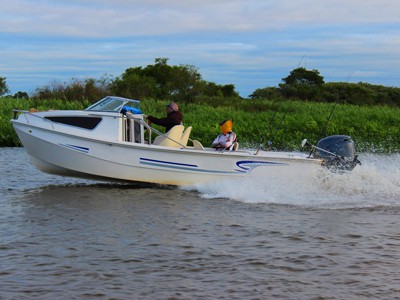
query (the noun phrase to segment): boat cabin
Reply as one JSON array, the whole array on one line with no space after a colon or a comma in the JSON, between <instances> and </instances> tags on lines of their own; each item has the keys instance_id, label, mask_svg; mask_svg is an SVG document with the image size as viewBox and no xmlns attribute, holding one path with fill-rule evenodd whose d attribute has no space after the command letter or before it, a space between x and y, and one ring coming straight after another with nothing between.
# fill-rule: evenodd
<instances>
[{"instance_id":1,"label":"boat cabin","mask_svg":"<svg viewBox=\"0 0 400 300\"><path fill-rule=\"evenodd\" d=\"M83 110L60 110L38 111L34 110L28 111L14 110L14 120L18 116L18 120L31 126L38 127L52 131L62 132L66 134L76 135L87 138L100 139L104 141L120 142L124 142L182 148L186 148L188 142L192 127L190 126L186 128L182 125L175 126L168 132L164 134L153 128L145 122L143 113L140 109L140 101L114 96L107 96ZM204 149L200 142L192 140L194 149ZM156 136L151 138L154 132Z\"/></svg>"},{"instance_id":2,"label":"boat cabin","mask_svg":"<svg viewBox=\"0 0 400 300\"><path fill-rule=\"evenodd\" d=\"M120 97L108 96L83 110L85 111L97 113L102 113L101 116L106 117L110 116L110 112L114 117L116 112L118 113L119 125L117 134L114 133L114 136L118 136L118 141L132 142L139 143L144 143L144 138L145 124L143 119L143 115L140 109L140 101Z\"/></svg>"},{"instance_id":3,"label":"boat cabin","mask_svg":"<svg viewBox=\"0 0 400 300\"><path fill-rule=\"evenodd\" d=\"M185 129L183 125L174 126L170 131L164 134L147 125L147 124L144 120L142 111L140 109L140 101L120 97L108 96L84 110L105 116L111 113L118 113L119 122L118 131L118 141L138 143L149 143L155 145L180 148L185 148L188 142L192 127L191 125ZM150 138L145 142L145 131L150 136L154 131L157 135L152 142ZM192 141L195 149L203 149L203 147L199 141Z\"/></svg>"}]
</instances>

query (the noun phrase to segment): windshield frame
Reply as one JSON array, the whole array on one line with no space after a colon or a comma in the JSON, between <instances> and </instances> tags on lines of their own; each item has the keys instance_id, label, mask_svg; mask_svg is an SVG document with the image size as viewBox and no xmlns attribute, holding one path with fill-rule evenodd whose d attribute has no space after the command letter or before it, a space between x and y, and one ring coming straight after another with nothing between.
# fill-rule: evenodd
<instances>
[{"instance_id":1,"label":"windshield frame","mask_svg":"<svg viewBox=\"0 0 400 300\"><path fill-rule=\"evenodd\" d=\"M113 96L106 96L106 97L98 101L85 109L83 110L86 111L107 112L116 112L120 113L124 106L129 106L135 108L140 109L140 101L121 97Z\"/></svg>"}]
</instances>

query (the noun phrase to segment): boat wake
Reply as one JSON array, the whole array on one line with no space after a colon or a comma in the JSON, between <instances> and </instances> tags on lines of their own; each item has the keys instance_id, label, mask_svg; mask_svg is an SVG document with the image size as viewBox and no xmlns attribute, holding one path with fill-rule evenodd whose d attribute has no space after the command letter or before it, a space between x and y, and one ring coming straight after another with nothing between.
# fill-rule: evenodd
<instances>
[{"instance_id":1,"label":"boat wake","mask_svg":"<svg viewBox=\"0 0 400 300\"><path fill-rule=\"evenodd\" d=\"M263 175L261 170L256 176L237 179L230 179L222 182L197 185L193 188L204 198L227 198L246 203L258 203L291 205L318 208L331 209L363 208L384 206L400 207L400 154L388 155L365 154L360 156L360 160L364 163L360 166L357 166L351 173L338 174L323 170L318 170L311 174L297 173L288 175L285 182L276 182Z\"/></svg>"}]
</instances>

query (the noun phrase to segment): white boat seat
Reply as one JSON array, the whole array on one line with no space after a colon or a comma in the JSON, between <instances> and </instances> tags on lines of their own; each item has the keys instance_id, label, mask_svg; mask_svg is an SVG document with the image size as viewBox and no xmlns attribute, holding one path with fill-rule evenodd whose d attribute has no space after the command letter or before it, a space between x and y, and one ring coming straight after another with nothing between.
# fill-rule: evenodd
<instances>
[{"instance_id":1,"label":"white boat seat","mask_svg":"<svg viewBox=\"0 0 400 300\"><path fill-rule=\"evenodd\" d=\"M204 148L202 144L197 140L192 140L193 145L194 149L199 150L204 150Z\"/></svg>"},{"instance_id":2,"label":"white boat seat","mask_svg":"<svg viewBox=\"0 0 400 300\"><path fill-rule=\"evenodd\" d=\"M183 133L181 138L180 143L184 146L186 146L188 142L189 138L192 128L192 126L190 126L186 128Z\"/></svg>"},{"instance_id":3,"label":"white boat seat","mask_svg":"<svg viewBox=\"0 0 400 300\"><path fill-rule=\"evenodd\" d=\"M180 144L184 127L183 125L175 125L175 126L171 128L168 132L162 135L158 136L154 139L153 144L156 145L172 147L176 147L178 148L182 146Z\"/></svg>"}]
</instances>

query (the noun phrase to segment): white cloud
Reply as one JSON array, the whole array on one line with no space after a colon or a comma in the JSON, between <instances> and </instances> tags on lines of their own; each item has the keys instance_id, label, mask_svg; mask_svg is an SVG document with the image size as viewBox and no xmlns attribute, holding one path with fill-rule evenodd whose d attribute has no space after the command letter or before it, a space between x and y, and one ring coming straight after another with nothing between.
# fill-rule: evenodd
<instances>
[{"instance_id":1,"label":"white cloud","mask_svg":"<svg viewBox=\"0 0 400 300\"><path fill-rule=\"evenodd\" d=\"M206 31L213 32L232 32L265 31L275 30L295 26L305 26L343 23L343 25L359 23L366 24L381 22L399 22L400 3L396 0L364 1L355 0L351 1L338 0L334 1L323 0L318 2L306 0L288 1L243 0L223 1L210 0L202 1L117 1L70 1L66 2L46 1L15 0L13 1L0 1L2 7L0 25L1 31L15 33L20 32L38 35L49 34L57 36L100 37L157 35L191 33Z\"/></svg>"},{"instance_id":2,"label":"white cloud","mask_svg":"<svg viewBox=\"0 0 400 300\"><path fill-rule=\"evenodd\" d=\"M151 64L156 57L169 57L171 64L194 64L206 80L222 83L234 83L245 97L257 88L276 85L305 57L302 63L313 69L318 69L327 80L344 80L351 71L354 81L367 81L399 86L400 79L396 72L400 67L398 56L400 49L400 39L398 35L400 28L400 3L396 0L338 0L334 1L288 0L277 1L267 0L115 0L72 0L68 1L40 0L0 0L0 76L5 76L12 91L31 90L54 79L68 80L72 77L86 76L97 77L105 73L119 75L128 67Z\"/></svg>"}]
</instances>

